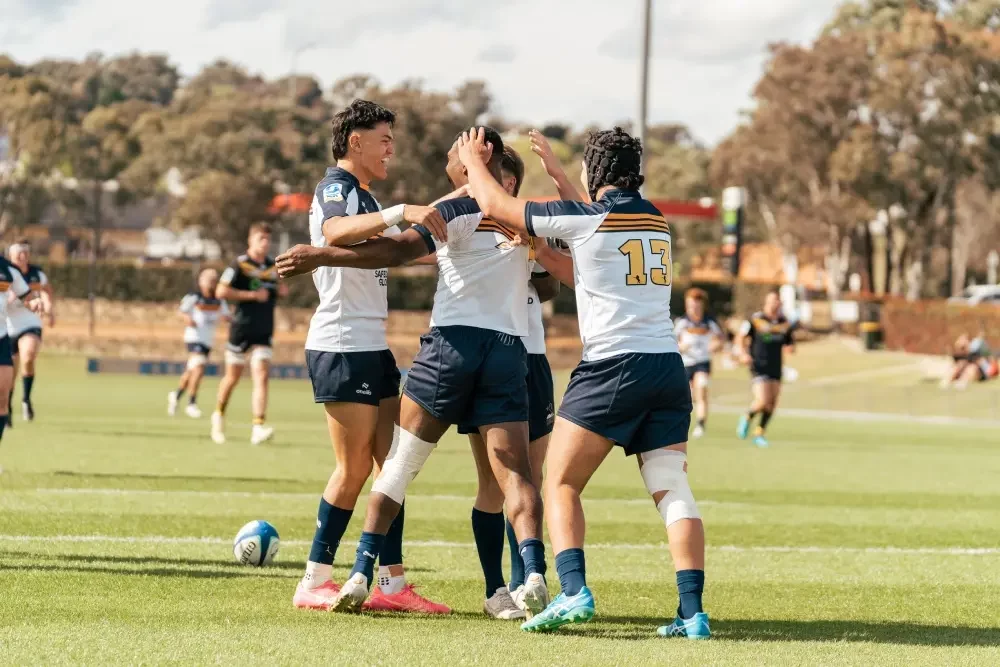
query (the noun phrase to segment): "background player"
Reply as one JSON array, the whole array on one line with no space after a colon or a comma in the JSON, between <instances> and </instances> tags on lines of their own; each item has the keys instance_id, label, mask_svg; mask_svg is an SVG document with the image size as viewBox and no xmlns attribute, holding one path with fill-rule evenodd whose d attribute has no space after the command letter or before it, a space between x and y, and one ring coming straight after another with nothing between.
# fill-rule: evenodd
<instances>
[{"instance_id":1,"label":"background player","mask_svg":"<svg viewBox=\"0 0 1000 667\"><path fill-rule=\"evenodd\" d=\"M711 371L711 355L722 349L724 336L723 331L714 318L706 315L707 294L701 289L693 288L688 290L685 296L685 314L675 322L675 332L694 400L697 423L691 437L699 438L704 435L708 413L709 403L708 393Z\"/></svg>"},{"instance_id":2,"label":"background player","mask_svg":"<svg viewBox=\"0 0 1000 667\"><path fill-rule=\"evenodd\" d=\"M438 251L439 279L429 334L422 339L421 348L408 375L401 404L399 443L373 486L354 568L333 609L352 611L360 607L367 596L375 560L407 488L449 426L462 423L478 427L486 442L493 470L504 493L506 508L516 531L526 571L524 600L531 613L541 609L549 597L544 579L545 564L540 522L541 498L531 482L527 451L527 424L526 353L520 339L527 331L528 248L514 243L515 234L483 216L474 200L461 198L437 204L449 226L447 246ZM277 259L281 275L296 275L324 265L378 268L409 262L438 250L430 233L419 224L395 237L375 239L349 248L296 246ZM489 176L499 182L503 139L492 129L489 137L498 150L489 163Z\"/></svg>"},{"instance_id":3,"label":"background player","mask_svg":"<svg viewBox=\"0 0 1000 667\"><path fill-rule=\"evenodd\" d=\"M583 176L592 204L564 200L542 204L517 202L492 182L485 166L474 161L485 140L481 129L460 141L460 156L468 170L471 190L487 216L533 236L561 238L569 243L573 259L540 246L538 258L546 266L545 255L564 263L572 261L584 357L573 373L561 405L546 460L545 498L547 527L553 545L562 593L542 612L521 626L528 631L553 630L565 624L590 620L594 612L594 599L587 585L583 546L585 523L580 496L590 478L616 444L636 455L644 482L665 522L677 576L680 601L676 621L659 629L659 634L705 638L709 636L708 616L700 608L704 579L704 529L687 480L686 449L691 407L690 392L669 318L671 276L670 235L665 219L651 203L641 197L641 144L619 128L593 134L585 148Z\"/></svg>"},{"instance_id":4,"label":"background player","mask_svg":"<svg viewBox=\"0 0 1000 667\"><path fill-rule=\"evenodd\" d=\"M265 425L275 308L278 296L287 293L286 287L278 285L278 275L273 260L268 255L271 242L271 229L268 224L259 223L251 226L248 237L248 251L238 258L223 272L216 290L216 297L235 305L225 357L226 369L218 390L217 405L212 415L211 438L218 444L225 444L224 415L231 395L241 377L249 354L253 386L252 400L253 422L251 444L260 445L273 437L273 429Z\"/></svg>"},{"instance_id":5,"label":"background player","mask_svg":"<svg viewBox=\"0 0 1000 667\"><path fill-rule=\"evenodd\" d=\"M9 404L13 403L14 380L20 370L23 388L22 399L22 416L25 421L34 420L34 410L31 398L36 374L36 361L42 345L42 316L46 317L48 326L54 326L54 296L52 288L44 271L38 266L30 263L30 246L26 240L20 240L9 248L10 261L22 275L33 293L39 295L42 308L40 313L36 313L19 300L11 301L7 307L7 331L10 337L14 364L14 373L9 394ZM12 409L8 410L7 425L12 425Z\"/></svg>"},{"instance_id":6,"label":"background player","mask_svg":"<svg viewBox=\"0 0 1000 667\"><path fill-rule=\"evenodd\" d=\"M764 434L776 408L781 389L784 351L794 352L793 334L797 324L788 320L782 312L780 297L777 291L771 291L766 296L762 310L755 313L742 324L734 345L739 354L740 361L751 368L752 401L748 413L742 417L738 425L737 434L742 440L747 437L754 418L759 414L760 418L753 441L756 446L763 448L770 446Z\"/></svg>"},{"instance_id":7,"label":"background player","mask_svg":"<svg viewBox=\"0 0 1000 667\"><path fill-rule=\"evenodd\" d=\"M178 388L168 394L168 415L174 416L179 402L185 392L189 392L189 402L184 411L190 418L200 418L202 414L197 404L197 394L214 341L219 322L230 318L228 304L215 296L220 274L214 269L206 268L200 272L198 279L198 290L188 294L182 299L179 310L185 321L183 338L189 356L186 368L180 379Z\"/></svg>"},{"instance_id":8,"label":"background player","mask_svg":"<svg viewBox=\"0 0 1000 667\"><path fill-rule=\"evenodd\" d=\"M12 297L20 299L31 309L36 311L44 309L44 301L46 297L44 292L33 292L18 269L5 258L0 258L0 307L0 316L6 317L8 304ZM4 429L7 424L7 416L11 387L13 383L13 363L11 341L10 337L4 330L4 335L0 339L0 441L2 438Z\"/></svg>"},{"instance_id":9,"label":"background player","mask_svg":"<svg viewBox=\"0 0 1000 667\"><path fill-rule=\"evenodd\" d=\"M341 588L330 578L336 551L353 513L358 496L375 466L380 468L390 450L398 417L400 374L386 337L388 269L321 267L312 273L320 302L311 320L304 351L316 403L323 405L336 463L319 503L316 531L304 574L292 599L295 607L309 609L328 609ZM445 238L445 224L436 208L421 206L397 206L384 211L368 189L371 180L385 180L394 145L392 130L395 118L391 111L372 102L357 99L334 117L332 151L337 166L329 169L316 187L310 217L310 237L314 246L355 244L376 235L398 235L400 222L421 223ZM449 609L419 596L405 581L402 563L402 541L404 514L402 506L387 534L380 557L379 582L366 609L448 614Z\"/></svg>"}]
</instances>

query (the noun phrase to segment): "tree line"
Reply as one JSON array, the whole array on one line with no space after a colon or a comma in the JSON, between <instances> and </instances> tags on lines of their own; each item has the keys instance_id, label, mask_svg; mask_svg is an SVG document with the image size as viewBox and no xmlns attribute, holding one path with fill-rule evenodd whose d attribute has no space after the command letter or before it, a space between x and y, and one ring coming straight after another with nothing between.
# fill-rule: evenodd
<instances>
[{"instance_id":1,"label":"tree line","mask_svg":"<svg viewBox=\"0 0 1000 667\"><path fill-rule=\"evenodd\" d=\"M790 253L803 246L823 249L831 290L843 288L850 272L870 276L873 253L885 248L890 268L889 290L901 294L908 276L918 275L926 294L944 294L962 288L969 272L981 278L987 252L1000 243L1000 0L871 0L845 3L812 44L773 44L749 109L731 135L712 150L696 140L683 124L658 124L647 131L647 195L687 200L716 195L723 186L742 185L749 191L748 239L776 242ZM25 65L0 54L0 136L6 140L7 168L0 172L0 227L9 233L34 222L52 205L73 225L94 226L108 207L150 197L163 201L168 214L156 223L177 229L196 227L231 252L239 249L249 225L265 219L296 235L305 231L302 216L270 206L276 193L310 192L329 161L329 118L355 96L377 100L397 111L397 149L388 181L377 186L383 203L431 201L450 188L442 168L456 133L483 120L520 138L529 126L496 115L486 83L471 80L450 91L431 91L412 81L388 88L366 74L343 77L325 91L315 78L300 76L269 80L221 60L185 80L167 56L137 53L110 58L95 54L81 61L45 60ZM572 177L577 176L588 129L551 124L542 127ZM525 196L551 195L551 186L522 138L513 142L526 158ZM681 230L680 257L720 238L716 225L690 225ZM871 236L884 233L885 244L876 244Z\"/></svg>"}]
</instances>

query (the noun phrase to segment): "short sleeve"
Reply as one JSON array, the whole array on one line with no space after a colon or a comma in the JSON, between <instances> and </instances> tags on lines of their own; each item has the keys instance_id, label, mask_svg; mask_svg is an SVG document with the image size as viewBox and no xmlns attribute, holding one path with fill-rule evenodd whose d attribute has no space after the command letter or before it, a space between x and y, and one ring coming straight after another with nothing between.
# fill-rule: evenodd
<instances>
[{"instance_id":1,"label":"short sleeve","mask_svg":"<svg viewBox=\"0 0 1000 667\"><path fill-rule=\"evenodd\" d=\"M12 279L12 286L15 296L22 298L28 295L31 291L31 290L20 271L12 265L9 268Z\"/></svg>"},{"instance_id":2,"label":"short sleeve","mask_svg":"<svg viewBox=\"0 0 1000 667\"><path fill-rule=\"evenodd\" d=\"M231 317L231 310L229 305L227 301L224 300L220 302L220 313L221 317Z\"/></svg>"},{"instance_id":3,"label":"short sleeve","mask_svg":"<svg viewBox=\"0 0 1000 667\"><path fill-rule=\"evenodd\" d=\"M336 217L343 217L357 214L359 205L357 192L354 185L345 180L339 179L334 181L325 180L318 185L315 194L316 200L322 212L324 220Z\"/></svg>"},{"instance_id":4,"label":"short sleeve","mask_svg":"<svg viewBox=\"0 0 1000 667\"><path fill-rule=\"evenodd\" d=\"M37 272L39 285L44 286L48 285L49 281L46 274L40 268Z\"/></svg>"},{"instance_id":5,"label":"short sleeve","mask_svg":"<svg viewBox=\"0 0 1000 667\"><path fill-rule=\"evenodd\" d=\"M537 262L532 262L531 273L533 278L541 278L549 276L549 272L542 265Z\"/></svg>"},{"instance_id":6,"label":"short sleeve","mask_svg":"<svg viewBox=\"0 0 1000 667\"><path fill-rule=\"evenodd\" d=\"M716 320L713 319L709 321L709 329L713 335L720 336L724 335L722 328Z\"/></svg>"},{"instance_id":7,"label":"short sleeve","mask_svg":"<svg viewBox=\"0 0 1000 667\"><path fill-rule=\"evenodd\" d=\"M179 311L185 314L191 314L194 310L198 300L198 295L191 293L193 294L187 294L182 300L180 304Z\"/></svg>"},{"instance_id":8,"label":"short sleeve","mask_svg":"<svg viewBox=\"0 0 1000 667\"><path fill-rule=\"evenodd\" d=\"M582 202L562 201L543 202L527 202L524 211L525 224L529 235L537 237L549 237L563 240L571 246L576 246L592 236L606 216L608 208L602 204L587 204Z\"/></svg>"},{"instance_id":9,"label":"short sleeve","mask_svg":"<svg viewBox=\"0 0 1000 667\"><path fill-rule=\"evenodd\" d=\"M230 286L238 275L240 270L237 263L235 261L224 270L219 280L219 284Z\"/></svg>"},{"instance_id":10,"label":"short sleeve","mask_svg":"<svg viewBox=\"0 0 1000 667\"><path fill-rule=\"evenodd\" d=\"M688 321L686 317L682 317L675 320L674 326L675 334L679 336L683 333L689 328Z\"/></svg>"},{"instance_id":11,"label":"short sleeve","mask_svg":"<svg viewBox=\"0 0 1000 667\"><path fill-rule=\"evenodd\" d=\"M740 335L744 337L748 336L753 337L753 325L749 320L745 320L742 324L739 331Z\"/></svg>"},{"instance_id":12,"label":"short sleeve","mask_svg":"<svg viewBox=\"0 0 1000 667\"><path fill-rule=\"evenodd\" d=\"M476 202L470 198L466 197L452 200L445 200L435 205L448 225L448 241L444 244L438 244L427 228L422 225L414 225L410 228L417 230L428 244L429 254L436 252L440 245L447 245L468 239L476 230L483 216Z\"/></svg>"}]
</instances>

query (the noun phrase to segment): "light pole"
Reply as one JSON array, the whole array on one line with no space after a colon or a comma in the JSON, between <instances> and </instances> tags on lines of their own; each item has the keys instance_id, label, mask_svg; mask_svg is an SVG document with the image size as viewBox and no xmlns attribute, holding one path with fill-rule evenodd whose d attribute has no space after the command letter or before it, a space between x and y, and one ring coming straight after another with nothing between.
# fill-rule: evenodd
<instances>
[{"instance_id":1,"label":"light pole","mask_svg":"<svg viewBox=\"0 0 1000 667\"><path fill-rule=\"evenodd\" d=\"M289 96L290 102L294 107L296 99L296 71L297 61L300 54L317 46L317 42L310 42L304 45L301 45L294 50L291 58L289 80Z\"/></svg>"},{"instance_id":2,"label":"light pole","mask_svg":"<svg viewBox=\"0 0 1000 667\"><path fill-rule=\"evenodd\" d=\"M652 0L643 0L643 35L640 68L640 89L638 119L638 135L643 147L641 171L645 174L645 166L647 159L646 137L647 133L648 97L649 64L651 37L651 22Z\"/></svg>"}]
</instances>

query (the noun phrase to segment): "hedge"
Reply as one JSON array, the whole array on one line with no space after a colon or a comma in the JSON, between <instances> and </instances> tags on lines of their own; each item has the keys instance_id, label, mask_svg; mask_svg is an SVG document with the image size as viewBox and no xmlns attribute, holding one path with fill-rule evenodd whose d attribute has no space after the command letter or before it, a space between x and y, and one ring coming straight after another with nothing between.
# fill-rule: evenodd
<instances>
[{"instance_id":1,"label":"hedge","mask_svg":"<svg viewBox=\"0 0 1000 667\"><path fill-rule=\"evenodd\" d=\"M105 262L98 265L96 297L117 301L173 302L194 287L198 266L189 264L166 266L150 264L139 267L134 264ZM671 300L671 313L676 316L684 311L684 294L689 287L698 287L708 292L709 312L720 318L734 315L745 317L761 307L764 295L774 285L753 283L692 283L685 281L674 281ZM436 274L416 274L391 271L388 289L389 308L400 310L430 310L437 282ZM87 298L89 266L85 261L43 266L57 294L65 298ZM287 282L290 292L282 304L293 307L314 308L318 299L312 281L304 276ZM574 291L563 288L554 303L555 313L576 314Z\"/></svg>"},{"instance_id":2,"label":"hedge","mask_svg":"<svg viewBox=\"0 0 1000 667\"><path fill-rule=\"evenodd\" d=\"M945 354L958 336L964 334L973 337L984 334L992 350L1000 349L1000 308L992 305L970 306L959 304L950 304L944 301L917 301L911 302L898 298L891 298L882 303L880 321L882 326L884 346L888 349L925 354Z\"/></svg>"}]
</instances>

